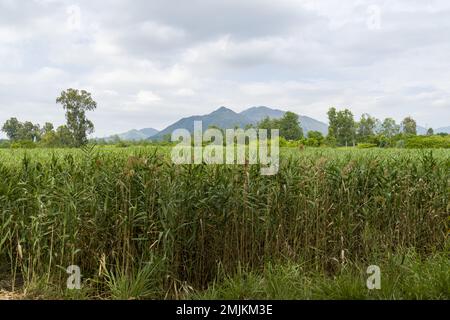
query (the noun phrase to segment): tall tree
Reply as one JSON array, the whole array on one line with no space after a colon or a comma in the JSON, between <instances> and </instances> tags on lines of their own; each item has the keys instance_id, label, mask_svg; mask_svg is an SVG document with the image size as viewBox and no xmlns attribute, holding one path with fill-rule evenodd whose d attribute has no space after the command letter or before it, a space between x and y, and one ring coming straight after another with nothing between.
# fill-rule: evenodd
<instances>
[{"instance_id":1,"label":"tall tree","mask_svg":"<svg viewBox=\"0 0 450 320\"><path fill-rule=\"evenodd\" d=\"M362 115L360 120L357 125L357 136L359 141L364 142L368 140L371 137L375 136L375 132L378 120L366 113Z\"/></svg>"},{"instance_id":2,"label":"tall tree","mask_svg":"<svg viewBox=\"0 0 450 320\"><path fill-rule=\"evenodd\" d=\"M303 131L299 122L299 118L297 114L287 111L282 118L278 119L272 119L267 117L260 121L257 126L260 129L264 129L269 130L268 135L270 137L270 129L276 129L280 130L280 136L288 140L297 140L303 138Z\"/></svg>"},{"instance_id":3,"label":"tall tree","mask_svg":"<svg viewBox=\"0 0 450 320\"><path fill-rule=\"evenodd\" d=\"M11 118L5 122L2 128L2 130L7 136L10 140L15 141L20 139L22 124L16 119L18 118Z\"/></svg>"},{"instance_id":4,"label":"tall tree","mask_svg":"<svg viewBox=\"0 0 450 320\"><path fill-rule=\"evenodd\" d=\"M417 126L416 122L413 118L409 117L406 117L402 122L402 128L404 133L406 134L417 135Z\"/></svg>"},{"instance_id":5,"label":"tall tree","mask_svg":"<svg viewBox=\"0 0 450 320\"><path fill-rule=\"evenodd\" d=\"M96 110L97 104L92 98L90 93L84 90L68 89L62 92L60 96L56 100L56 102L61 104L66 112L67 128L70 132L73 138L73 143L76 148L87 143L87 136L94 131L94 126L92 122L86 118L86 112Z\"/></svg>"},{"instance_id":6,"label":"tall tree","mask_svg":"<svg viewBox=\"0 0 450 320\"><path fill-rule=\"evenodd\" d=\"M303 131L299 123L299 116L296 114L292 112L286 112L282 118L277 122L279 122L280 136L281 136L288 140L298 140L302 138L303 136Z\"/></svg>"},{"instance_id":7,"label":"tall tree","mask_svg":"<svg viewBox=\"0 0 450 320\"><path fill-rule=\"evenodd\" d=\"M350 110L346 109L337 112L335 108L330 108L328 113L329 121L329 134L328 141L331 138L336 141L340 145L344 145L346 146L355 143L355 123L353 115Z\"/></svg>"},{"instance_id":8,"label":"tall tree","mask_svg":"<svg viewBox=\"0 0 450 320\"><path fill-rule=\"evenodd\" d=\"M391 138L400 133L400 127L393 118L385 118L381 125L380 132L378 132L388 138Z\"/></svg>"},{"instance_id":9,"label":"tall tree","mask_svg":"<svg viewBox=\"0 0 450 320\"><path fill-rule=\"evenodd\" d=\"M42 134L44 135L54 131L54 125L52 123L46 122L43 127L42 130Z\"/></svg>"},{"instance_id":10,"label":"tall tree","mask_svg":"<svg viewBox=\"0 0 450 320\"><path fill-rule=\"evenodd\" d=\"M41 132L39 124L34 124L29 121L27 121L22 124L20 131L20 140L32 141L35 142L39 140L41 136Z\"/></svg>"},{"instance_id":11,"label":"tall tree","mask_svg":"<svg viewBox=\"0 0 450 320\"><path fill-rule=\"evenodd\" d=\"M260 129L265 129L267 130L274 129L276 125L276 120L268 117L266 117L257 124L257 127Z\"/></svg>"},{"instance_id":12,"label":"tall tree","mask_svg":"<svg viewBox=\"0 0 450 320\"><path fill-rule=\"evenodd\" d=\"M337 113L336 108L332 107L333 108L330 108L327 114L329 119L328 136L330 137L337 138Z\"/></svg>"},{"instance_id":13,"label":"tall tree","mask_svg":"<svg viewBox=\"0 0 450 320\"><path fill-rule=\"evenodd\" d=\"M58 143L58 145L65 146L70 146L75 145L74 138L74 137L70 129L65 125L61 126L59 126L56 131L56 139Z\"/></svg>"},{"instance_id":14,"label":"tall tree","mask_svg":"<svg viewBox=\"0 0 450 320\"><path fill-rule=\"evenodd\" d=\"M433 136L434 135L434 131L433 128L429 128L427 131L427 136Z\"/></svg>"},{"instance_id":15,"label":"tall tree","mask_svg":"<svg viewBox=\"0 0 450 320\"><path fill-rule=\"evenodd\" d=\"M346 146L352 144L354 144L355 140L355 123L353 115L351 111L346 109L338 112L337 117L338 129L338 133L337 138L339 143Z\"/></svg>"}]
</instances>

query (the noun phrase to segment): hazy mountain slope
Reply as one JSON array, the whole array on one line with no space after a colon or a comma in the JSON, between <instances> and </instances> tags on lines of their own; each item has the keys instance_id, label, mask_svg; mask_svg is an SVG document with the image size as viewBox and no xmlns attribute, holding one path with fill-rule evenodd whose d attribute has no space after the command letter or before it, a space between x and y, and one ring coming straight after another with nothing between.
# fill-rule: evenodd
<instances>
[{"instance_id":1,"label":"hazy mountain slope","mask_svg":"<svg viewBox=\"0 0 450 320\"><path fill-rule=\"evenodd\" d=\"M241 112L240 114L248 119L254 124L255 124L267 117L272 118L280 118L284 115L285 111L270 108L262 106L260 107L253 107Z\"/></svg>"},{"instance_id":2,"label":"hazy mountain slope","mask_svg":"<svg viewBox=\"0 0 450 320\"><path fill-rule=\"evenodd\" d=\"M251 122L248 118L233 111L224 107L222 107L209 114L200 116L193 116L182 119L169 126L157 134L151 139L160 139L167 135L171 135L174 130L179 129L186 129L192 133L194 129L194 121L202 121L203 128L204 130L213 125L221 128L225 128L244 127Z\"/></svg>"},{"instance_id":3,"label":"hazy mountain slope","mask_svg":"<svg viewBox=\"0 0 450 320\"><path fill-rule=\"evenodd\" d=\"M306 135L308 131L318 131L322 133L325 137L328 133L328 125L322 122L312 118L305 116L300 116L300 122L302 127L305 134Z\"/></svg>"},{"instance_id":4,"label":"hazy mountain slope","mask_svg":"<svg viewBox=\"0 0 450 320\"><path fill-rule=\"evenodd\" d=\"M446 133L450 134L450 126L446 127L438 128L435 130L435 133Z\"/></svg>"},{"instance_id":5,"label":"hazy mountain slope","mask_svg":"<svg viewBox=\"0 0 450 320\"><path fill-rule=\"evenodd\" d=\"M191 132L193 132L194 126L194 121L202 121L204 130L208 128L209 126L214 125L224 129L237 127L244 127L249 124L255 124L267 117L274 118L281 118L286 111L261 106L259 107L253 107L243 111L241 113L237 113L227 108L223 107L209 114L201 116L193 116L182 119L169 126L151 138L156 140L164 138L164 136L171 135L174 130L179 129L186 129ZM309 117L303 116L298 116L305 134L309 131L318 131L326 135L329 127L326 124Z\"/></svg>"},{"instance_id":6,"label":"hazy mountain slope","mask_svg":"<svg viewBox=\"0 0 450 320\"><path fill-rule=\"evenodd\" d=\"M270 108L262 106L263 107L253 107L242 112L240 114L245 116L251 120L253 124L255 124L267 117L272 118L281 118L285 113L285 111ZM309 117L305 116L299 116L299 120L305 134L309 131L318 131L325 135L328 133L328 125L324 123Z\"/></svg>"},{"instance_id":7,"label":"hazy mountain slope","mask_svg":"<svg viewBox=\"0 0 450 320\"><path fill-rule=\"evenodd\" d=\"M147 139L153 136L158 133L158 130L151 128L146 128L139 130L133 129L131 130L117 135L121 140L132 141L146 140ZM115 135L108 137L104 139L108 141L114 139Z\"/></svg>"},{"instance_id":8,"label":"hazy mountain slope","mask_svg":"<svg viewBox=\"0 0 450 320\"><path fill-rule=\"evenodd\" d=\"M137 130L141 133L148 137L150 137L156 135L159 131L153 128L143 128L145 129Z\"/></svg>"}]
</instances>

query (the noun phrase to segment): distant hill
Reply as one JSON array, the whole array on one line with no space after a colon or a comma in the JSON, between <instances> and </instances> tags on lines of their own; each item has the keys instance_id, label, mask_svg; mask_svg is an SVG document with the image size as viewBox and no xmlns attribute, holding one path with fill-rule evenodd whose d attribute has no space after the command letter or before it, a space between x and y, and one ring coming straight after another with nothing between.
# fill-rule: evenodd
<instances>
[{"instance_id":1,"label":"distant hill","mask_svg":"<svg viewBox=\"0 0 450 320\"><path fill-rule=\"evenodd\" d=\"M258 107L253 107L241 112L240 114L248 119L254 124L256 124L262 120L268 117L271 118L280 118L284 115L285 111L274 109L269 108L267 107L262 106Z\"/></svg>"},{"instance_id":2,"label":"distant hill","mask_svg":"<svg viewBox=\"0 0 450 320\"><path fill-rule=\"evenodd\" d=\"M210 126L216 126L225 129L237 127L244 127L250 124L256 125L255 124L267 117L272 118L281 118L286 111L261 106L259 107L253 107L243 111L241 113L237 113L232 110L225 107L221 107L215 111L209 114L200 116L193 116L181 119L150 138L153 140L158 140L163 138L167 135L171 135L174 130L179 129L186 129L191 132L193 132L194 126L194 121L203 121L203 129L206 129ZM312 130L321 132L326 136L328 128L326 124L312 118L304 116L299 116L300 122L305 134Z\"/></svg>"},{"instance_id":3,"label":"distant hill","mask_svg":"<svg viewBox=\"0 0 450 320\"><path fill-rule=\"evenodd\" d=\"M202 121L204 131L210 126L215 126L223 128L245 127L245 125L251 123L249 119L237 113L230 109L222 107L209 114L201 116L198 115L185 118L183 118L159 132L160 133L150 138L153 140L161 139L167 135L171 135L174 130L179 129L186 129L192 133L194 129L194 121Z\"/></svg>"},{"instance_id":4,"label":"distant hill","mask_svg":"<svg viewBox=\"0 0 450 320\"><path fill-rule=\"evenodd\" d=\"M193 133L194 125L194 121L202 121L204 130L211 126L216 126L225 129L239 127L243 128L248 125L255 125L259 122L267 117L274 119L281 118L285 113L285 111L264 106L257 106L245 110L239 113L225 107L221 107L209 114L203 115L197 115L183 118L167 127L161 131L151 128L146 128L139 130L134 129L117 135L121 140L136 141L149 139L154 140L162 140L166 135L171 135L174 130L179 129L186 129ZM320 131L325 137L328 133L328 125L322 122L307 116L300 116L299 120L305 135L310 131ZM426 135L428 129L417 124L417 135ZM435 133L450 133L450 126L439 128L434 130ZM110 142L115 136L111 136L104 139Z\"/></svg>"},{"instance_id":5,"label":"distant hill","mask_svg":"<svg viewBox=\"0 0 450 320\"><path fill-rule=\"evenodd\" d=\"M267 107L262 106L260 107L253 107L242 112L239 114L243 115L249 119L255 124L267 117L272 118L281 118L286 112L281 110L276 109L272 109ZM328 130L328 125L315 119L305 116L300 115L299 120L305 134L310 131L318 131L327 136Z\"/></svg>"},{"instance_id":6,"label":"distant hill","mask_svg":"<svg viewBox=\"0 0 450 320\"><path fill-rule=\"evenodd\" d=\"M121 140L132 141L136 141L145 140L149 138L150 138L158 133L158 130L151 128L146 128L138 130L134 129L117 135ZM114 135L109 137L105 138L105 140L113 140L115 136Z\"/></svg>"},{"instance_id":7,"label":"distant hill","mask_svg":"<svg viewBox=\"0 0 450 320\"><path fill-rule=\"evenodd\" d=\"M450 134L450 126L446 127L438 128L435 130L434 129L435 133L446 133Z\"/></svg>"},{"instance_id":8,"label":"distant hill","mask_svg":"<svg viewBox=\"0 0 450 320\"><path fill-rule=\"evenodd\" d=\"M416 130L417 130L417 134L420 135L426 135L428 130L428 128L423 127L419 125L417 125Z\"/></svg>"}]
</instances>

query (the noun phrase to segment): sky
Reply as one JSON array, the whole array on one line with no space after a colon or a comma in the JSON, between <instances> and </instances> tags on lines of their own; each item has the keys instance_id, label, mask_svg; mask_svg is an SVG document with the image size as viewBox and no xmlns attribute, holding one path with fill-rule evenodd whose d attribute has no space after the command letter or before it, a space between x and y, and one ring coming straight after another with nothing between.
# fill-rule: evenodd
<instances>
[{"instance_id":1,"label":"sky","mask_svg":"<svg viewBox=\"0 0 450 320\"><path fill-rule=\"evenodd\" d=\"M95 124L97 137L148 127L161 129L183 117L209 113L223 105L238 112L253 106L267 106L295 112L327 122L326 112L331 107L351 109L357 119L365 112L379 118L392 117L399 121L408 116L415 118L420 125L433 128L450 126L450 0L303 0L192 0L186 1L164 0L79 0L0 0L0 124L12 117L39 123L52 122L58 126L65 122L63 108L54 101L60 92L68 88L86 89L98 103L97 110L87 115Z\"/></svg>"}]
</instances>

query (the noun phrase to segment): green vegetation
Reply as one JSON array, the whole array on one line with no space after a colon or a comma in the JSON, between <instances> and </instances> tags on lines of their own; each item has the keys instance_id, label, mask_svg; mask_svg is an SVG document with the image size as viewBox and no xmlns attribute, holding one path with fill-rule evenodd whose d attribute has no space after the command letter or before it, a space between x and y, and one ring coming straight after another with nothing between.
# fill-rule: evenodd
<instances>
[{"instance_id":1,"label":"green vegetation","mask_svg":"<svg viewBox=\"0 0 450 320\"><path fill-rule=\"evenodd\" d=\"M53 123L45 123L42 128L37 124L27 121L23 123L14 118L7 120L2 127L2 131L6 134L10 141L6 143L1 143L0 147L22 148L49 147L61 148L62 147L79 147L88 144L87 136L94 132L94 124L86 118L86 112L95 110L97 106L96 102L92 99L91 94L83 90L69 89L62 92L60 96L56 100L57 103L61 104L66 112L66 116L67 124L58 127L55 132Z\"/></svg>"},{"instance_id":2,"label":"green vegetation","mask_svg":"<svg viewBox=\"0 0 450 320\"><path fill-rule=\"evenodd\" d=\"M303 136L303 131L299 123L299 117L294 113L290 112L286 112L282 118L278 119L274 119L266 118L259 122L257 126L261 129L265 129L270 130L276 129L280 130L280 136L287 140L300 140Z\"/></svg>"},{"instance_id":3,"label":"green vegetation","mask_svg":"<svg viewBox=\"0 0 450 320\"><path fill-rule=\"evenodd\" d=\"M267 263L261 271L244 270L245 268L239 267L237 272L233 276L219 275L220 281L212 283L206 291L198 293L193 293L190 297L194 299L224 299L228 300L237 299L277 300L342 299L384 299L439 299L448 300L450 296L450 260L446 254L439 254L432 256L426 260L422 260L415 252L406 250L405 252L387 256L380 264L382 273L380 290L368 290L365 284L368 276L366 271L369 261L365 264L354 264L348 261L342 264L333 276L327 276L307 269L300 263L275 264Z\"/></svg>"},{"instance_id":4,"label":"green vegetation","mask_svg":"<svg viewBox=\"0 0 450 320\"><path fill-rule=\"evenodd\" d=\"M282 149L279 175L261 177L258 165L173 165L168 147L132 147L126 148L85 146L81 149L0 149L0 286L25 292L29 297L58 298L253 298L381 298L398 299L411 298L448 299L450 273L448 255L450 155L448 150L329 149L311 148L301 151L297 148ZM372 264L380 265L382 272L382 290L369 292L365 286L365 269ZM66 267L77 264L82 270L82 291L66 290Z\"/></svg>"},{"instance_id":5,"label":"green vegetation","mask_svg":"<svg viewBox=\"0 0 450 320\"><path fill-rule=\"evenodd\" d=\"M450 136L412 136L414 137L409 137L406 141L406 147L411 149L415 149L438 148L450 148Z\"/></svg>"}]
</instances>

